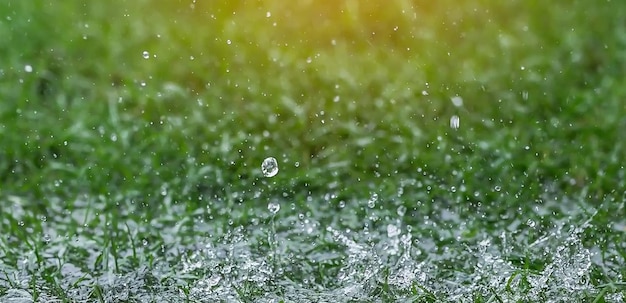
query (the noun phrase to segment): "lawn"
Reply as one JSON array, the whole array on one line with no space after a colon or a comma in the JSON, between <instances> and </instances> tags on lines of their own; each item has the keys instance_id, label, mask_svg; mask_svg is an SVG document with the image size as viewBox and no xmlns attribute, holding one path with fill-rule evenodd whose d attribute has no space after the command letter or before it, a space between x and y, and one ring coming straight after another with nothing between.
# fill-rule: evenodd
<instances>
[{"instance_id":1,"label":"lawn","mask_svg":"<svg viewBox=\"0 0 626 303\"><path fill-rule=\"evenodd\" d=\"M626 44L626 4L619 1L440 0L346 1L150 1L4 0L0 9L0 302L624 302L626 298ZM265 158L277 160L278 174L268 173Z\"/></svg>"}]
</instances>

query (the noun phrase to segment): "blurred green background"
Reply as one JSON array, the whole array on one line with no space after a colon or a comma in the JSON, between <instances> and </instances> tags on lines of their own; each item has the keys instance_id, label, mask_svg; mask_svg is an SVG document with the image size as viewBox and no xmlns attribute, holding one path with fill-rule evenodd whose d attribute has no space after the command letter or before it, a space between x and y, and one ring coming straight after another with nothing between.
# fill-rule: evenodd
<instances>
[{"instance_id":1,"label":"blurred green background","mask_svg":"<svg viewBox=\"0 0 626 303\"><path fill-rule=\"evenodd\" d=\"M414 174L419 166L452 184L473 183L454 171L469 170L480 188L502 186L512 193L519 191L519 184L554 182L564 191L587 189L589 194L602 195L625 185L621 166L624 119L624 6L614 1L553 1L548 4L537 1L340 1L227 1L116 1L104 3L31 1L5 1L0 7L1 65L0 76L2 154L0 158L1 179L8 191L37 191L52 179L69 178L94 192L125 188L128 180L149 183L189 175L190 166L209 166L214 175L210 185L219 188L254 179L251 169L270 154L285 162L301 164L288 177L322 187L333 182ZM460 130L449 129L450 116L460 116ZM457 95L464 100L458 108L450 100ZM148 171L161 173L148 178Z\"/></svg>"}]
</instances>

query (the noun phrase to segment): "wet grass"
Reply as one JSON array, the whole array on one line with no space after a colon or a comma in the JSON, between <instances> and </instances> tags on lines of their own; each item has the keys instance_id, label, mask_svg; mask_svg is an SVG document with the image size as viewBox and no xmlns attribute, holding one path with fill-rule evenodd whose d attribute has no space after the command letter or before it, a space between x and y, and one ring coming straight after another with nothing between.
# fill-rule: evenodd
<instances>
[{"instance_id":1,"label":"wet grass","mask_svg":"<svg viewBox=\"0 0 626 303\"><path fill-rule=\"evenodd\" d=\"M6 0L0 6L0 190L0 301L32 302L622 302L626 293L626 178L623 163L625 158L626 34L622 31L626 7L618 2L554 1L547 3L528 1L395 1L384 6L368 2L286 4L278 1L221 4L211 1L158 3L147 1L93 3ZM280 171L274 178L262 177L260 165L269 155L278 159ZM280 203L280 209L274 216L267 204ZM458 130L450 126L453 115L461 121Z\"/></svg>"}]
</instances>

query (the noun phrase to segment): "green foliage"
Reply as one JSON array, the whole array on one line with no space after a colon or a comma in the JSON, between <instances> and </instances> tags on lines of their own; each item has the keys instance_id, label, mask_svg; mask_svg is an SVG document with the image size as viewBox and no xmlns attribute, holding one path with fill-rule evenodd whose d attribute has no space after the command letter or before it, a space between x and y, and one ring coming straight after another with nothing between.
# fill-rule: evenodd
<instances>
[{"instance_id":1,"label":"green foliage","mask_svg":"<svg viewBox=\"0 0 626 303\"><path fill-rule=\"evenodd\" d=\"M446 281L473 283L463 299L478 302L524 302L567 294L582 300L604 302L624 294L626 247L624 145L626 34L622 31L626 7L618 1L463 1L277 1L111 1L107 2L7 0L0 4L0 200L0 231L9 236L0 240L0 298L25 291L34 301L83 299L105 302L159 301L166 297L202 301L197 289L211 289L210 281L233 286L232 296L222 300L303 302L319 289L349 290L336 278L352 267L366 280L353 283L361 295L388 301L434 302L456 298ZM394 264L396 255L385 255L389 224L398 225L415 239L411 266ZM589 286L572 295L558 278L570 277L577 263L565 261L587 249L593 253L592 267L583 270ZM486 277L476 267L480 262L479 243L487 238L494 243L492 253L511 265L512 270ZM225 271L228 266L248 264L236 257L234 246L259 260L255 278L262 279L265 268L276 277L236 284L244 274ZM435 275L401 288L392 279L402 267ZM278 158L281 172L273 179L262 178L259 167L268 155ZM342 237L325 228L346 232L363 250L376 256L355 257ZM229 256L232 263L220 263L203 255L213 248ZM282 208L274 219L266 209L267 201L279 201ZM318 299L337 299L338 293L320 291ZM451 116L460 117L460 128L450 128ZM554 234L571 233L564 246ZM215 268L181 268L195 262ZM373 207L366 205L374 193L379 197ZM364 301L342 293L344 300ZM500 240L505 233L513 243ZM537 280L552 288L539 288Z\"/></svg>"}]
</instances>

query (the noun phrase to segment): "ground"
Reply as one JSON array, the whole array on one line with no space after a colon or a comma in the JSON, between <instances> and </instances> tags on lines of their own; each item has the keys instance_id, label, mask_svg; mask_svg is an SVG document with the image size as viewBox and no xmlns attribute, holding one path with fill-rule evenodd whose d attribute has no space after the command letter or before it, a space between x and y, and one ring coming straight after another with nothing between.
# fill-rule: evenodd
<instances>
[{"instance_id":1,"label":"ground","mask_svg":"<svg viewBox=\"0 0 626 303\"><path fill-rule=\"evenodd\" d=\"M626 113L626 6L619 1L388 1L240 1L28 1L6 0L0 6L0 232L0 302L623 302L626 294L626 173L624 168ZM268 156L277 159L277 175L265 176L261 165Z\"/></svg>"}]
</instances>

